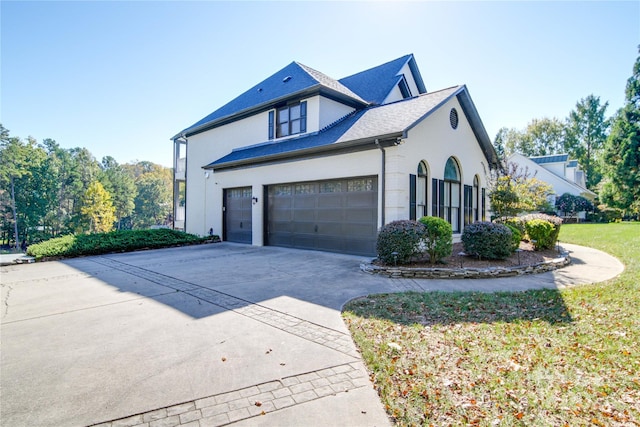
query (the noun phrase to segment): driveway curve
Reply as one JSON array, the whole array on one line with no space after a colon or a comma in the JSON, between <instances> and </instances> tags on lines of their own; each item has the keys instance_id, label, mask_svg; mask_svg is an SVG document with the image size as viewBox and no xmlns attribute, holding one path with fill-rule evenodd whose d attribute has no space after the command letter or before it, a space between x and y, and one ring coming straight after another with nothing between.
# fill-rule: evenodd
<instances>
[{"instance_id":1,"label":"driveway curve","mask_svg":"<svg viewBox=\"0 0 640 427\"><path fill-rule=\"evenodd\" d=\"M433 280L391 279L362 273L357 266L368 259L347 255L222 243L207 245L80 258L63 261L2 267L1 424L17 426L131 426L294 425L322 426L327 425L369 426L390 424L339 312L345 303L354 298L375 293L407 291L517 291L541 288L559 288L603 281L619 275L624 267L618 260L598 250L563 243L572 256L572 264L554 272L514 278L470 280Z\"/></svg>"}]
</instances>

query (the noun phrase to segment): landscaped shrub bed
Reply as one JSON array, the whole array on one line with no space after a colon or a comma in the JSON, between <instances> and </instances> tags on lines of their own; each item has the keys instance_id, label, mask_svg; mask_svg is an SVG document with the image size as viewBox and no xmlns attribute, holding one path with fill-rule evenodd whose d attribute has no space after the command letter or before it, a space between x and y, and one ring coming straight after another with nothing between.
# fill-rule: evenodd
<instances>
[{"instance_id":1,"label":"landscaped shrub bed","mask_svg":"<svg viewBox=\"0 0 640 427\"><path fill-rule=\"evenodd\" d=\"M142 249L153 249L180 245L197 244L213 239L206 238L170 229L157 229L153 230L132 230L116 231L108 233L83 234L79 235L68 235L52 239L36 244L30 245L26 254L32 256L39 260L46 258L73 257L88 255L96 255L115 252L124 252ZM212 236L215 241L217 236Z\"/></svg>"}]
</instances>

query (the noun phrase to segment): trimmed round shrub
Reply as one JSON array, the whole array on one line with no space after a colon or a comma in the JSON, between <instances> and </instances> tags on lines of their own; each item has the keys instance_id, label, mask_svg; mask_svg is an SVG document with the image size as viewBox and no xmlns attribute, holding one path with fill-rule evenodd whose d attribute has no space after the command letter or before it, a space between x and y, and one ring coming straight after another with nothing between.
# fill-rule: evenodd
<instances>
[{"instance_id":1,"label":"trimmed round shrub","mask_svg":"<svg viewBox=\"0 0 640 427\"><path fill-rule=\"evenodd\" d=\"M519 229L508 223L504 225L506 225L511 231L512 233L512 252L514 252L519 248L520 242L522 239L522 235L523 235L519 230Z\"/></svg>"},{"instance_id":2,"label":"trimmed round shrub","mask_svg":"<svg viewBox=\"0 0 640 427\"><path fill-rule=\"evenodd\" d=\"M376 248L379 260L387 264L404 264L410 262L411 259L421 254L420 244L424 234L425 228L421 223L411 220L399 220L384 225L379 231L377 239Z\"/></svg>"},{"instance_id":3,"label":"trimmed round shrub","mask_svg":"<svg viewBox=\"0 0 640 427\"><path fill-rule=\"evenodd\" d=\"M555 233L555 227L551 222L541 219L533 219L526 222L526 230L531 242L536 250L552 248L556 240L554 237Z\"/></svg>"},{"instance_id":4,"label":"trimmed round shrub","mask_svg":"<svg viewBox=\"0 0 640 427\"><path fill-rule=\"evenodd\" d=\"M525 231L529 240L538 240L535 238L530 236L526 227L526 223L531 220L536 219L547 221L551 223L555 227L551 236L552 242L549 247L552 247L556 242L558 238L560 232L560 228L563 222L562 218L552 215L543 214L537 213L539 214L529 214L520 218L525 222Z\"/></svg>"},{"instance_id":5,"label":"trimmed round shrub","mask_svg":"<svg viewBox=\"0 0 640 427\"><path fill-rule=\"evenodd\" d=\"M424 225L425 229L422 242L424 251L428 253L430 258L430 263L435 263L451 255L453 242L452 229L451 224L442 218L429 216L425 216L419 219L419 222Z\"/></svg>"},{"instance_id":6,"label":"trimmed round shrub","mask_svg":"<svg viewBox=\"0 0 640 427\"><path fill-rule=\"evenodd\" d=\"M476 222L465 227L461 238L466 254L473 255L487 259L505 259L512 254L512 232L508 227L502 224L487 222Z\"/></svg>"}]
</instances>

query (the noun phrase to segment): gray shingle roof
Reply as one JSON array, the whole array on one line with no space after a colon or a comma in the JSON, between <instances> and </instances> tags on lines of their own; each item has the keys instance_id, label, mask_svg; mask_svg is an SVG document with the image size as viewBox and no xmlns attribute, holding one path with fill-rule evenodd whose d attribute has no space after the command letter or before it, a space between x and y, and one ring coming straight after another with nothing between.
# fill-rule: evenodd
<instances>
[{"instance_id":1,"label":"gray shingle roof","mask_svg":"<svg viewBox=\"0 0 640 427\"><path fill-rule=\"evenodd\" d=\"M372 141L376 138L381 137L402 136L423 119L429 115L450 98L465 90L465 86L457 86L416 97L380 106L374 106L351 114L319 132L284 140L270 141L255 145L236 149L227 155L205 166L205 168L219 168L228 167L268 160L272 158L291 157L305 153L310 150L327 149L337 149L358 141Z\"/></svg>"},{"instance_id":2,"label":"gray shingle roof","mask_svg":"<svg viewBox=\"0 0 640 427\"><path fill-rule=\"evenodd\" d=\"M315 91L322 91L359 106L366 106L368 103L348 88L336 80L318 71L297 62L293 62L286 67L280 70L215 111L177 134L174 138L184 135L189 135L203 131L234 117L267 108L272 108L274 103L292 97Z\"/></svg>"},{"instance_id":3,"label":"gray shingle roof","mask_svg":"<svg viewBox=\"0 0 640 427\"><path fill-rule=\"evenodd\" d=\"M378 104L382 104L385 99L401 78L399 74L403 66L408 63L413 74L420 93L412 95L416 96L427 92L412 53L397 59L341 79L338 81L348 87L364 99L371 103Z\"/></svg>"},{"instance_id":4,"label":"gray shingle roof","mask_svg":"<svg viewBox=\"0 0 640 427\"><path fill-rule=\"evenodd\" d=\"M456 93L463 86L457 86L441 90L405 100L368 109L365 113L337 142L370 138L397 133L404 133L419 121L434 111L438 106Z\"/></svg>"}]
</instances>

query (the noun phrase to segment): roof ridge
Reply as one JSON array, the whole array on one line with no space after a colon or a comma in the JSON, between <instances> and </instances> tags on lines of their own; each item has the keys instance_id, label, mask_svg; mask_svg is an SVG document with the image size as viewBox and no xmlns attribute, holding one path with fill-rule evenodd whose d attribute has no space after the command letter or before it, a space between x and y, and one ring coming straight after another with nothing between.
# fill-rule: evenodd
<instances>
[{"instance_id":1,"label":"roof ridge","mask_svg":"<svg viewBox=\"0 0 640 427\"><path fill-rule=\"evenodd\" d=\"M368 104L368 102L363 99L357 94L348 87L342 83L338 80L322 72L311 67L301 63L297 61L292 62L299 67L322 86L326 87L343 92L345 94L357 100ZM334 87L330 86L333 85Z\"/></svg>"},{"instance_id":2,"label":"roof ridge","mask_svg":"<svg viewBox=\"0 0 640 427\"><path fill-rule=\"evenodd\" d=\"M365 111L363 110L354 110L339 118L333 122L325 126L318 131L318 133L324 132L344 121L350 117L354 115L360 111Z\"/></svg>"}]
</instances>

